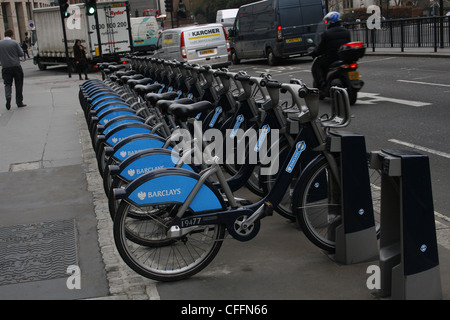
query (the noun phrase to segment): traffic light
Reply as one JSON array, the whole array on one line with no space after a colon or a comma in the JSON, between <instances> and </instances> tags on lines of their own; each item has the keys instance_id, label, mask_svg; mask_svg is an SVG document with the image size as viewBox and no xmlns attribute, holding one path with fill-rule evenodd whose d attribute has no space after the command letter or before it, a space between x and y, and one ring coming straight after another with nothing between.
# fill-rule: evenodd
<instances>
[{"instance_id":1,"label":"traffic light","mask_svg":"<svg viewBox=\"0 0 450 320\"><path fill-rule=\"evenodd\" d=\"M167 12L173 12L173 0L165 0L165 7Z\"/></svg>"},{"instance_id":2,"label":"traffic light","mask_svg":"<svg viewBox=\"0 0 450 320\"><path fill-rule=\"evenodd\" d=\"M187 16L187 12L185 4L180 0L177 11L177 17L181 19L185 19Z\"/></svg>"},{"instance_id":3,"label":"traffic light","mask_svg":"<svg viewBox=\"0 0 450 320\"><path fill-rule=\"evenodd\" d=\"M59 0L59 4L61 13L62 13L64 18L68 18L70 15L70 14L67 10L69 6L68 0Z\"/></svg>"},{"instance_id":4,"label":"traffic light","mask_svg":"<svg viewBox=\"0 0 450 320\"><path fill-rule=\"evenodd\" d=\"M96 12L97 11L96 0L85 0L86 10L87 15L94 15Z\"/></svg>"}]
</instances>

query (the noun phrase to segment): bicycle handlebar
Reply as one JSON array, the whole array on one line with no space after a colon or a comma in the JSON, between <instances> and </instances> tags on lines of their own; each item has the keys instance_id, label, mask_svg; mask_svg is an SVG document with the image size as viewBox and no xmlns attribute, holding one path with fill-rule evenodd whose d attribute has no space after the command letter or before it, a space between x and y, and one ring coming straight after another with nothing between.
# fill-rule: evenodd
<instances>
[{"instance_id":1,"label":"bicycle handlebar","mask_svg":"<svg viewBox=\"0 0 450 320\"><path fill-rule=\"evenodd\" d=\"M277 88L281 89L281 83L277 82L279 81L263 79L260 84L262 85L260 86L265 86L269 88Z\"/></svg>"},{"instance_id":2,"label":"bicycle handlebar","mask_svg":"<svg viewBox=\"0 0 450 320\"><path fill-rule=\"evenodd\" d=\"M242 81L248 81L250 80L250 76L249 75L245 75L237 73L234 77L235 80Z\"/></svg>"},{"instance_id":3,"label":"bicycle handlebar","mask_svg":"<svg viewBox=\"0 0 450 320\"><path fill-rule=\"evenodd\" d=\"M213 74L216 77L228 77L228 75L226 71L220 70L215 70Z\"/></svg>"}]
</instances>

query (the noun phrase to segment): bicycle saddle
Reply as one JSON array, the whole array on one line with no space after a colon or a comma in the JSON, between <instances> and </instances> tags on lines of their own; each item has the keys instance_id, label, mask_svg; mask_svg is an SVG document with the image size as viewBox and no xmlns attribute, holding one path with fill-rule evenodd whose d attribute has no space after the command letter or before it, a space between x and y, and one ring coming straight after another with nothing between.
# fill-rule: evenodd
<instances>
[{"instance_id":1,"label":"bicycle saddle","mask_svg":"<svg viewBox=\"0 0 450 320\"><path fill-rule=\"evenodd\" d=\"M178 100L160 100L156 103L156 107L160 109L162 113L167 113L169 106L175 103L182 104L191 104L195 102L192 99L188 98L182 98Z\"/></svg>"},{"instance_id":2,"label":"bicycle saddle","mask_svg":"<svg viewBox=\"0 0 450 320\"><path fill-rule=\"evenodd\" d=\"M146 95L145 96L145 100L150 102L153 106L154 105L160 100L164 100L162 99L168 100L172 100L179 96L178 95L176 92L172 91L173 92L160 93L162 94L154 93L149 93Z\"/></svg>"},{"instance_id":3,"label":"bicycle saddle","mask_svg":"<svg viewBox=\"0 0 450 320\"><path fill-rule=\"evenodd\" d=\"M128 80L127 84L128 84L131 89L132 89L137 85L145 85L153 81L151 80L153 79L146 77L148 78L138 79L132 79Z\"/></svg>"},{"instance_id":4,"label":"bicycle saddle","mask_svg":"<svg viewBox=\"0 0 450 320\"><path fill-rule=\"evenodd\" d=\"M130 71L120 71L116 72L116 76L119 78L123 76L127 76L136 74L136 71L132 70L128 70Z\"/></svg>"},{"instance_id":5,"label":"bicycle saddle","mask_svg":"<svg viewBox=\"0 0 450 320\"><path fill-rule=\"evenodd\" d=\"M169 112L174 115L178 119L182 121L187 121L187 118L194 117L199 113L208 110L212 109L214 106L211 102L207 101L201 101L190 104L184 104L174 103L169 106L168 111Z\"/></svg>"},{"instance_id":6,"label":"bicycle saddle","mask_svg":"<svg viewBox=\"0 0 450 320\"><path fill-rule=\"evenodd\" d=\"M139 84L134 87L134 91L142 97L144 98L145 95L149 93L155 92L159 90L163 87L161 84L155 84L147 85Z\"/></svg>"},{"instance_id":7,"label":"bicycle saddle","mask_svg":"<svg viewBox=\"0 0 450 320\"><path fill-rule=\"evenodd\" d=\"M121 69L126 68L126 66L124 65L110 65L112 64L108 65L105 69L106 69L106 68L111 70L112 71L117 71ZM120 71L123 72L125 71Z\"/></svg>"},{"instance_id":8,"label":"bicycle saddle","mask_svg":"<svg viewBox=\"0 0 450 320\"><path fill-rule=\"evenodd\" d=\"M141 74L137 74L133 75L127 76L122 76L121 75L120 80L123 84L127 84L128 81L133 79L134 80L139 80L144 78L145 77Z\"/></svg>"}]
</instances>

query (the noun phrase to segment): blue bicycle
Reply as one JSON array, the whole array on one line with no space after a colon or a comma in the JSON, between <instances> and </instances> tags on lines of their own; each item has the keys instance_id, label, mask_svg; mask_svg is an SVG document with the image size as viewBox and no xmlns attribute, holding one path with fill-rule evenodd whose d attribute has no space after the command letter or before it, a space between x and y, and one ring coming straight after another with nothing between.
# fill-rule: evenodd
<instances>
[{"instance_id":1,"label":"blue bicycle","mask_svg":"<svg viewBox=\"0 0 450 320\"><path fill-rule=\"evenodd\" d=\"M272 209L280 203L291 185L291 181L300 175L292 195L292 204L303 231L308 238L320 247L332 252L335 245L335 239L332 230L338 223L342 215L343 205L341 201L342 191L341 154L337 151L329 150L326 146L330 128L344 128L350 123L349 103L346 91L338 88L333 89L336 100L332 117L325 121L318 120L318 104L319 92L302 84L266 83L268 85L305 99L306 105L302 107L298 115L289 120L298 127L298 133L292 146L280 166L275 182L269 193L256 203L248 205L242 204L236 200L216 158L210 159L211 166L199 173L179 168L168 168L152 171L134 180L123 189L114 189L114 198L121 202L114 219L114 237L117 248L123 260L136 272L146 277L160 281L174 281L187 278L199 272L211 262L219 251L227 231L235 240L246 241L254 238L259 232L261 219L272 214ZM175 115L194 116L184 105L171 104L172 111ZM319 155L298 174L302 157L318 151ZM367 188L368 174L355 183L354 188ZM255 164L246 162L240 170L250 172ZM141 210L142 216L137 220L134 214L137 207ZM215 175L217 184L210 180ZM361 208L371 213L372 208ZM325 235L322 230L330 230Z\"/></svg>"}]
</instances>

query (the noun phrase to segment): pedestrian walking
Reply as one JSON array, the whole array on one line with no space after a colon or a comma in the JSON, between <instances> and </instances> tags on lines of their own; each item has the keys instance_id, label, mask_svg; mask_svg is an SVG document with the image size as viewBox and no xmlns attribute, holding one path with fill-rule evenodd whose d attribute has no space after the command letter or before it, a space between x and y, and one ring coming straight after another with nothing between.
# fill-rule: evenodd
<instances>
[{"instance_id":1,"label":"pedestrian walking","mask_svg":"<svg viewBox=\"0 0 450 320\"><path fill-rule=\"evenodd\" d=\"M28 51L28 45L26 40L23 41L21 46L24 54L24 62L28 56L29 59L30 57Z\"/></svg>"},{"instance_id":2,"label":"pedestrian walking","mask_svg":"<svg viewBox=\"0 0 450 320\"><path fill-rule=\"evenodd\" d=\"M19 108L27 106L23 102L23 86L24 76L20 61L20 58L24 56L24 52L18 42L12 39L14 32L10 29L5 30L5 36L3 40L0 40L0 60L2 67L2 77L4 81L6 102L6 109L10 110L11 106L12 88L13 81L14 81L16 92L16 103Z\"/></svg>"},{"instance_id":3,"label":"pedestrian walking","mask_svg":"<svg viewBox=\"0 0 450 320\"><path fill-rule=\"evenodd\" d=\"M88 64L87 63L86 53L83 46L81 44L81 40L77 39L74 44L73 48L75 63L75 68L79 75L79 80L82 80L82 74L83 72L85 76L85 80L88 80L87 71Z\"/></svg>"}]
</instances>

